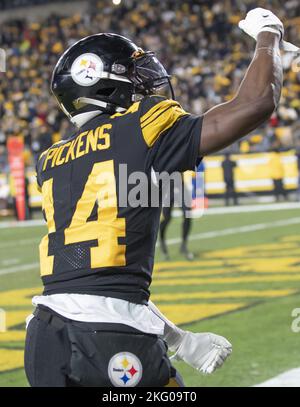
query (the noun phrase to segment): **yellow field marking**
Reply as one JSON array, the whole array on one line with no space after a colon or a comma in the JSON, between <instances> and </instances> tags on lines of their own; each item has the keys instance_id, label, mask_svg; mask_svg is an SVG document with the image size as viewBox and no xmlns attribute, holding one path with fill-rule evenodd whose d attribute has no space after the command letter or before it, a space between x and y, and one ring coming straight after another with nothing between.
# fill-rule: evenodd
<instances>
[{"instance_id":1,"label":"yellow field marking","mask_svg":"<svg viewBox=\"0 0 300 407\"><path fill-rule=\"evenodd\" d=\"M41 294L42 290L41 287L36 287L34 288L27 288L15 290L6 291L0 292L0 307L19 306L23 306L30 307L31 305L31 299L34 295Z\"/></svg>"},{"instance_id":2,"label":"yellow field marking","mask_svg":"<svg viewBox=\"0 0 300 407\"><path fill-rule=\"evenodd\" d=\"M170 320L176 324L190 323L205 318L221 314L227 312L239 309L246 306L248 303L237 303L213 304L207 303L209 304L176 304L160 305L159 308L163 314L165 314Z\"/></svg>"},{"instance_id":3,"label":"yellow field marking","mask_svg":"<svg viewBox=\"0 0 300 407\"><path fill-rule=\"evenodd\" d=\"M10 328L16 326L16 325L25 324L25 320L26 318L30 313L30 311L26 310L20 310L16 311L7 311L6 314L6 320L7 328ZM0 339L1 341L1 337L0 335Z\"/></svg>"},{"instance_id":4,"label":"yellow field marking","mask_svg":"<svg viewBox=\"0 0 300 407\"><path fill-rule=\"evenodd\" d=\"M219 274L226 274L236 272L278 273L288 272L289 273L300 273L300 267L298 259L300 258L300 247L298 243L299 236L291 236L289 241L247 246L214 251L202 254L205 258L194 262L178 261L179 262L158 263L155 265L154 284L159 280L166 278L186 277L209 276ZM158 282L157 285L164 284ZM177 284L182 285L182 281Z\"/></svg>"},{"instance_id":5,"label":"yellow field marking","mask_svg":"<svg viewBox=\"0 0 300 407\"><path fill-rule=\"evenodd\" d=\"M284 257L288 254L291 257L299 257L300 253L300 248L297 247L293 248L289 248L287 249L278 247L278 248L273 250L271 249L267 249L265 250L261 253L255 253L251 256L249 256L250 258L253 257L263 255L261 256L268 257L272 257L279 258ZM245 259L247 260L247 256Z\"/></svg>"},{"instance_id":6,"label":"yellow field marking","mask_svg":"<svg viewBox=\"0 0 300 407\"><path fill-rule=\"evenodd\" d=\"M299 257L287 257L281 258L263 257L259 257L255 259L247 259L241 263L240 259L236 261L233 259L232 264L236 263L236 268L237 266L240 272L249 272L254 271L258 273L285 273L283 272L292 273L300 273L300 266L297 262L299 263L300 255L299 253Z\"/></svg>"},{"instance_id":7,"label":"yellow field marking","mask_svg":"<svg viewBox=\"0 0 300 407\"><path fill-rule=\"evenodd\" d=\"M0 333L1 333L5 332L7 328L6 327L6 312L2 309L0 307Z\"/></svg>"},{"instance_id":8,"label":"yellow field marking","mask_svg":"<svg viewBox=\"0 0 300 407\"><path fill-rule=\"evenodd\" d=\"M157 280L162 280L166 278L181 277L183 278L196 276L206 276L222 274L227 274L235 272L240 272L239 267L238 269L236 265L231 267L226 265L221 268L207 269L188 270L186 269L182 270L162 272L160 274L159 272L154 275L154 279Z\"/></svg>"},{"instance_id":9,"label":"yellow field marking","mask_svg":"<svg viewBox=\"0 0 300 407\"><path fill-rule=\"evenodd\" d=\"M204 258L224 259L231 258L229 259L237 258L241 258L245 261L252 257L257 258L262 255L267 251L269 251L276 255L279 252L283 251L283 254L288 254L290 257L290 250L294 251L296 255L300 255L300 248L298 244L293 242L283 242L279 241L281 242L265 244L246 246L236 247L228 249L212 251L213 252L207 252L203 254Z\"/></svg>"},{"instance_id":10,"label":"yellow field marking","mask_svg":"<svg viewBox=\"0 0 300 407\"><path fill-rule=\"evenodd\" d=\"M0 333L0 372L2 372L14 369L22 368L24 363L23 358L24 353L22 349L13 349L5 348L6 343L14 344L15 342L17 347L19 342L25 342L25 329L20 330L10 329L21 324L25 327L25 319L30 313L32 308L31 303L31 297L36 294L41 292L41 288L25 288L27 289L12 290L4 292L0 292L0 304L6 311L6 325L8 330L6 332ZM13 307L19 307L23 309L10 309Z\"/></svg>"},{"instance_id":11,"label":"yellow field marking","mask_svg":"<svg viewBox=\"0 0 300 407\"><path fill-rule=\"evenodd\" d=\"M246 283L257 282L262 283L266 282L289 281L300 281L300 275L271 275L265 276L260 275L256 276L252 276L232 277L208 278L197 278L173 279L159 280L155 279L152 286L181 286L200 285L218 283L216 284L239 283Z\"/></svg>"},{"instance_id":12,"label":"yellow field marking","mask_svg":"<svg viewBox=\"0 0 300 407\"><path fill-rule=\"evenodd\" d=\"M285 256L291 257L295 257L300 258L300 249L296 248L282 249L278 247L273 250L265 250L261 252L259 251L234 251L226 253L221 254L220 252L212 252L203 254L203 257L208 257L209 254L212 257L218 257L219 259L223 258L223 261L243 260L245 262L252 259L256 259L260 257L271 257L275 259L282 258L287 257Z\"/></svg>"},{"instance_id":13,"label":"yellow field marking","mask_svg":"<svg viewBox=\"0 0 300 407\"><path fill-rule=\"evenodd\" d=\"M223 266L224 262L223 260L213 258L209 260L205 259L204 260L189 262L191 261L164 262L155 263L154 267L154 271L167 270L171 269L172 270L176 268L181 268L179 269L186 268L186 267L191 268L200 266L205 267L214 267Z\"/></svg>"},{"instance_id":14,"label":"yellow field marking","mask_svg":"<svg viewBox=\"0 0 300 407\"><path fill-rule=\"evenodd\" d=\"M1 343L16 342L24 341L25 339L26 331L24 330L10 330L0 334L0 345L1 347Z\"/></svg>"},{"instance_id":15,"label":"yellow field marking","mask_svg":"<svg viewBox=\"0 0 300 407\"><path fill-rule=\"evenodd\" d=\"M7 349L0 348L0 372L3 372L9 370L20 368L22 368L24 364L24 352L23 350Z\"/></svg>"},{"instance_id":16,"label":"yellow field marking","mask_svg":"<svg viewBox=\"0 0 300 407\"><path fill-rule=\"evenodd\" d=\"M283 236L281 239L281 241L286 242L300 242L300 236L298 235L293 235L289 236L290 235L286 236Z\"/></svg>"},{"instance_id":17,"label":"yellow field marking","mask_svg":"<svg viewBox=\"0 0 300 407\"><path fill-rule=\"evenodd\" d=\"M223 264L224 267L208 269L198 269L194 270L186 269L179 269L176 271L172 271L156 272L154 275L154 280L175 277L181 277L183 278L195 276L206 276L220 274L226 274L240 272L275 273L300 273L300 265L294 264L299 260L295 258L268 258L250 259L245 260L239 259L234 259L229 262Z\"/></svg>"},{"instance_id":18,"label":"yellow field marking","mask_svg":"<svg viewBox=\"0 0 300 407\"><path fill-rule=\"evenodd\" d=\"M231 298L271 298L287 296L295 293L299 291L295 289L280 289L276 290L238 290L234 291L230 290L226 291L206 291L179 293L175 293L151 294L151 300L156 302L165 301L170 301L192 299L208 299ZM178 305L173 305L176 307Z\"/></svg>"}]
</instances>

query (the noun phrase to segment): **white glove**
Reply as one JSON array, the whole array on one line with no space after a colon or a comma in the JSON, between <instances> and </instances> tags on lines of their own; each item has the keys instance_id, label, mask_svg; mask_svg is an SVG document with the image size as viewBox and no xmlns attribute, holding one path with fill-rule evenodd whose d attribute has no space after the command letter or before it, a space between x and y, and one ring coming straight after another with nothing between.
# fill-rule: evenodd
<instances>
[{"instance_id":1,"label":"white glove","mask_svg":"<svg viewBox=\"0 0 300 407\"><path fill-rule=\"evenodd\" d=\"M239 22L239 26L243 31L256 40L259 33L265 31L273 32L280 35L282 47L286 51L298 52L299 48L292 44L288 42L282 40L284 33L284 28L282 22L271 11L261 8L255 8L247 13L246 18Z\"/></svg>"},{"instance_id":2,"label":"white glove","mask_svg":"<svg viewBox=\"0 0 300 407\"><path fill-rule=\"evenodd\" d=\"M209 374L213 372L216 368L221 366L232 351L232 345L224 337L210 333L193 333L185 330L183 338L175 354L169 360L182 360L196 369L203 373Z\"/></svg>"}]
</instances>

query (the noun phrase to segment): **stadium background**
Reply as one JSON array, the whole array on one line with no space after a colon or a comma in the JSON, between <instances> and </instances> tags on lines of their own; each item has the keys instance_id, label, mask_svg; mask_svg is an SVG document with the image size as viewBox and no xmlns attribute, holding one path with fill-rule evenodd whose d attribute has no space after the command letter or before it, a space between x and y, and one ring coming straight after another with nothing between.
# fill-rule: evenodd
<instances>
[{"instance_id":1,"label":"stadium background","mask_svg":"<svg viewBox=\"0 0 300 407\"><path fill-rule=\"evenodd\" d=\"M35 185L35 163L39 154L70 131L71 127L49 94L49 82L52 70L60 54L77 39L96 32L111 31L128 36L144 48L154 50L172 75L177 98L185 109L195 114L201 114L211 107L232 97L252 57L255 42L239 31L236 23L251 8L257 6L271 8L284 22L287 40L299 44L300 6L296 0L278 1L157 1L116 0L51 2L47 1L14 0L0 2L0 43L7 56L7 71L0 74L0 305L6 312L7 332L0 332L0 385L26 385L22 365L25 316L30 312L30 296L39 291L37 248L39 240L44 232L39 211L35 215L35 220L18 226L11 222L11 208L14 194L7 157L7 141L15 135L24 141L23 155L29 182L30 206L40 207L41 200ZM233 209L213 208L202 218L194 221L190 247L197 255L195 263L187 263L177 254L180 218L175 219L168 234L173 262L163 263L158 252L152 297L170 317L192 330L211 330L231 337L236 351L226 367L211 378L204 378L183 365L179 365L189 385L249 385L258 383L290 368L300 366L300 358L297 352L297 335L290 330L292 309L297 308L300 276L299 206L296 202L299 185L300 125L300 73L293 54L283 54L284 84L280 106L266 124L225 151L205 159L206 192L211 206L219 206L225 189L221 164L225 153L230 152L237 163L236 188L243 196L243 206ZM279 150L285 186L292 202L272 205L273 180L277 165L274 156Z\"/></svg>"}]
</instances>

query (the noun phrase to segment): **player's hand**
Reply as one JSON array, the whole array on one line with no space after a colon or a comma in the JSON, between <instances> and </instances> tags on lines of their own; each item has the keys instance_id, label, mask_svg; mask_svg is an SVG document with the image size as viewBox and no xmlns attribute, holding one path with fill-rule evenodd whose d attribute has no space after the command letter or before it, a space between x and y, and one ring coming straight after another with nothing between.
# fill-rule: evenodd
<instances>
[{"instance_id":1,"label":"player's hand","mask_svg":"<svg viewBox=\"0 0 300 407\"><path fill-rule=\"evenodd\" d=\"M255 8L247 13L246 18L240 21L239 24L240 29L241 29L250 36L257 40L257 37L260 32L267 31L275 33L279 35L283 39L284 29L282 22L270 11L262 8Z\"/></svg>"},{"instance_id":2,"label":"player's hand","mask_svg":"<svg viewBox=\"0 0 300 407\"><path fill-rule=\"evenodd\" d=\"M221 366L232 351L232 347L231 343L221 336L210 333L194 333L186 331L182 340L175 354L169 359L174 360L182 360L196 369L201 372L207 374L213 373L215 369Z\"/></svg>"},{"instance_id":3,"label":"player's hand","mask_svg":"<svg viewBox=\"0 0 300 407\"><path fill-rule=\"evenodd\" d=\"M271 11L261 8L255 8L247 13L246 18L239 22L239 26L243 31L256 40L259 33L264 31L268 31L280 35L281 42L280 44L284 51L295 52L300 52L300 50L298 47L291 43L283 40L284 28L282 22Z\"/></svg>"}]
</instances>

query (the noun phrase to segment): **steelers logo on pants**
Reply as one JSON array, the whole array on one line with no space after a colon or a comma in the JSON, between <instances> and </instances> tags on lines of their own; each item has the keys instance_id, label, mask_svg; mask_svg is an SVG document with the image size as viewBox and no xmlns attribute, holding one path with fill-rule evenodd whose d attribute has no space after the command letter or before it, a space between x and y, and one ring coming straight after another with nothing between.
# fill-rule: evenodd
<instances>
[{"instance_id":1,"label":"steelers logo on pants","mask_svg":"<svg viewBox=\"0 0 300 407\"><path fill-rule=\"evenodd\" d=\"M142 377L142 365L138 357L132 353L126 352L121 352L114 355L110 360L108 367L108 374L112 384L116 387L133 387L137 385L140 381Z\"/></svg>"}]
</instances>

